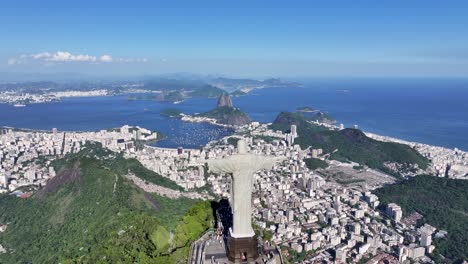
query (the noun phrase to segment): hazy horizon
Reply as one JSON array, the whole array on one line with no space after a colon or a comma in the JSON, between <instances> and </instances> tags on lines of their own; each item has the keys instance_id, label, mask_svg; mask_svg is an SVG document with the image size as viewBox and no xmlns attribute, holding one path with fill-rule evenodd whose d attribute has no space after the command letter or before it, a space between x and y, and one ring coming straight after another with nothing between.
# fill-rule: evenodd
<instances>
[{"instance_id":1,"label":"hazy horizon","mask_svg":"<svg viewBox=\"0 0 468 264\"><path fill-rule=\"evenodd\" d=\"M73 72L60 72L42 73L34 72L18 73L0 72L0 83L43 82L51 81L52 82L92 82L101 81L105 82L120 81L143 81L163 79L178 81L188 81L192 80L197 81L206 81L218 78L237 79L250 79L255 80L278 79L291 82L297 82L300 84L307 84L318 81L397 81L468 81L468 76L432 76L428 77L424 76L291 76L269 75L238 75L217 73L207 74L202 74L187 72L176 72L156 74L118 74L100 74Z\"/></svg>"}]
</instances>

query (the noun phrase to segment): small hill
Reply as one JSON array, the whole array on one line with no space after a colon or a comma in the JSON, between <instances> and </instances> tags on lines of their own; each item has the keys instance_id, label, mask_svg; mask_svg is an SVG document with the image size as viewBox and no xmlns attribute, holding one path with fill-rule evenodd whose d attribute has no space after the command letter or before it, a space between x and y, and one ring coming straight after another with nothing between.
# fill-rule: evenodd
<instances>
[{"instance_id":1,"label":"small hill","mask_svg":"<svg viewBox=\"0 0 468 264\"><path fill-rule=\"evenodd\" d=\"M306 119L310 121L314 121L327 124L335 124L336 122L331 116L325 113L313 108L306 106L302 107L298 107L296 113L297 113L301 115Z\"/></svg>"},{"instance_id":2,"label":"small hill","mask_svg":"<svg viewBox=\"0 0 468 264\"><path fill-rule=\"evenodd\" d=\"M221 87L227 91L231 92L245 88L254 89L259 89L276 87L280 87L284 88L289 87L298 87L302 86L298 83L285 81L278 79L273 78L264 80L244 79L233 79L220 77L209 80L208 83L216 86Z\"/></svg>"},{"instance_id":3,"label":"small hill","mask_svg":"<svg viewBox=\"0 0 468 264\"><path fill-rule=\"evenodd\" d=\"M233 107L224 106L222 107L218 107L212 110L205 113L201 114L201 116L212 118L217 120L218 123L223 124L229 125L238 126L246 125L251 123L251 119L244 113L238 109Z\"/></svg>"},{"instance_id":4,"label":"small hill","mask_svg":"<svg viewBox=\"0 0 468 264\"><path fill-rule=\"evenodd\" d=\"M162 91L156 99L160 101L170 102L174 102L183 101L186 99L193 97L204 97L208 98L217 97L228 92L215 86L207 84L200 80L192 80L166 79L162 78L162 79L149 80L144 83L142 89L146 90L157 91Z\"/></svg>"},{"instance_id":5,"label":"small hill","mask_svg":"<svg viewBox=\"0 0 468 264\"><path fill-rule=\"evenodd\" d=\"M414 212L418 212L424 216L422 222L427 223L437 228L449 232L446 238L435 238L436 251L432 254L437 263L461 263L468 258L468 241L466 237L468 233L468 223L467 219L468 213L468 181L464 180L452 179L429 176L417 176L394 185L386 186L375 191L384 206L389 203L396 203L402 207L403 211L403 218ZM443 261L439 258L439 253L448 258Z\"/></svg>"},{"instance_id":6,"label":"small hill","mask_svg":"<svg viewBox=\"0 0 468 264\"><path fill-rule=\"evenodd\" d=\"M203 82L194 80L173 79L169 78L157 78L155 79L151 78L150 80L146 80L143 85L142 89L146 90L161 91L185 90L189 89L189 90L197 88L203 85Z\"/></svg>"},{"instance_id":7,"label":"small hill","mask_svg":"<svg viewBox=\"0 0 468 264\"><path fill-rule=\"evenodd\" d=\"M330 130L324 127L311 124L303 115L296 113L283 112L278 115L271 128L276 130L289 131L291 124L297 125L297 130L299 137L295 140L303 149L311 146L314 148L322 148L325 153L332 153L330 158L346 162L351 161L366 165L372 168L382 170L392 174L398 174L398 172L390 170L384 163L396 163L401 165L401 170L414 170L415 165L422 169L426 169L428 165L429 161L415 150L406 145L389 142L383 142L372 139L366 136L362 131L355 129L345 129L340 131Z\"/></svg>"},{"instance_id":8,"label":"small hill","mask_svg":"<svg viewBox=\"0 0 468 264\"><path fill-rule=\"evenodd\" d=\"M315 121L320 123L331 124L335 124L336 122L331 116L325 113L318 111L314 112L303 112L302 114L307 120L311 121Z\"/></svg>"},{"instance_id":9,"label":"small hill","mask_svg":"<svg viewBox=\"0 0 468 264\"><path fill-rule=\"evenodd\" d=\"M232 92L231 91L230 95L235 97L247 95L247 92L245 92L241 90L236 90Z\"/></svg>"},{"instance_id":10,"label":"small hill","mask_svg":"<svg viewBox=\"0 0 468 264\"><path fill-rule=\"evenodd\" d=\"M226 91L217 87L210 85L207 85L197 88L189 93L188 95L192 97L207 97L209 98L223 96L221 95L226 94Z\"/></svg>"},{"instance_id":11,"label":"small hill","mask_svg":"<svg viewBox=\"0 0 468 264\"><path fill-rule=\"evenodd\" d=\"M180 110L173 108L165 108L167 109L163 109L160 113L160 115L168 117L180 117L182 113Z\"/></svg>"},{"instance_id":12,"label":"small hill","mask_svg":"<svg viewBox=\"0 0 468 264\"><path fill-rule=\"evenodd\" d=\"M186 98L182 92L178 90L173 90L175 91L164 91L159 94L157 98L157 100L167 102L177 102L185 100Z\"/></svg>"},{"instance_id":13,"label":"small hill","mask_svg":"<svg viewBox=\"0 0 468 264\"><path fill-rule=\"evenodd\" d=\"M274 130L279 130L285 132L289 132L291 125L296 125L298 130L299 136L303 135L307 135L322 131L326 131L327 129L325 127L314 125L308 122L301 114L290 112L281 112L276 118L270 128Z\"/></svg>"},{"instance_id":14,"label":"small hill","mask_svg":"<svg viewBox=\"0 0 468 264\"><path fill-rule=\"evenodd\" d=\"M253 121L244 113L237 108L233 106L231 98L228 94L224 94L219 97L216 108L205 113L199 114L199 116L211 118L216 119L219 124L222 124L234 126L240 126L249 124Z\"/></svg>"},{"instance_id":15,"label":"small hill","mask_svg":"<svg viewBox=\"0 0 468 264\"><path fill-rule=\"evenodd\" d=\"M382 170L392 174L398 171L391 171L383 165L385 162L396 163L409 166L403 169L411 169L411 166L416 164L420 169L426 169L428 165L428 160L409 146L397 143L377 141L368 137L360 130L348 128L340 131L325 131L311 135L306 139L302 141L315 147L322 148L326 152L330 153L336 150L330 157L334 159L344 161L352 161L369 166L369 167Z\"/></svg>"},{"instance_id":16,"label":"small hill","mask_svg":"<svg viewBox=\"0 0 468 264\"><path fill-rule=\"evenodd\" d=\"M52 163L59 173L50 183L27 199L5 194L0 195L0 224L7 224L7 230L0 235L0 242L9 252L0 255L0 263L141 263L145 262L169 263L184 262L187 257L190 243L209 227L212 219L211 203L185 199L169 200L154 194L145 193L124 176L130 171L144 179L170 188L178 185L171 181L148 171L137 160L126 160L120 155L106 150L97 145L90 145L79 153L68 155L63 159Z\"/></svg>"}]
</instances>

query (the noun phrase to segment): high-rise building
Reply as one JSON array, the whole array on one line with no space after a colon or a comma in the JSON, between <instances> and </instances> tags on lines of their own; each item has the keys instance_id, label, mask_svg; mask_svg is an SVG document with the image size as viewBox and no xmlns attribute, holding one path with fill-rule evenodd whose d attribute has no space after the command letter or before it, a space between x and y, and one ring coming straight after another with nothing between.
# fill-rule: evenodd
<instances>
[{"instance_id":1,"label":"high-rise building","mask_svg":"<svg viewBox=\"0 0 468 264\"><path fill-rule=\"evenodd\" d=\"M312 149L311 154L312 154L312 158L317 158L319 154L317 153L319 153L318 149Z\"/></svg>"},{"instance_id":2,"label":"high-rise building","mask_svg":"<svg viewBox=\"0 0 468 264\"><path fill-rule=\"evenodd\" d=\"M5 186L3 187L7 187L8 183L8 176L4 173L0 172L0 185Z\"/></svg>"},{"instance_id":3,"label":"high-rise building","mask_svg":"<svg viewBox=\"0 0 468 264\"><path fill-rule=\"evenodd\" d=\"M33 181L36 179L36 175L35 171L31 170L30 170L26 172L25 171L25 176L28 180L32 182Z\"/></svg>"},{"instance_id":4,"label":"high-rise building","mask_svg":"<svg viewBox=\"0 0 468 264\"><path fill-rule=\"evenodd\" d=\"M140 140L141 138L141 130L137 129L139 130L134 130L133 132L133 136L135 139L136 140Z\"/></svg>"},{"instance_id":5,"label":"high-rise building","mask_svg":"<svg viewBox=\"0 0 468 264\"><path fill-rule=\"evenodd\" d=\"M335 198L334 204L334 208L338 214L341 213L341 202L340 198L341 199L339 195L336 195Z\"/></svg>"},{"instance_id":6,"label":"high-rise building","mask_svg":"<svg viewBox=\"0 0 468 264\"><path fill-rule=\"evenodd\" d=\"M377 208L377 207L380 203L377 196L376 195L369 192L366 192L364 196L365 201L373 208Z\"/></svg>"},{"instance_id":7,"label":"high-rise building","mask_svg":"<svg viewBox=\"0 0 468 264\"><path fill-rule=\"evenodd\" d=\"M347 252L348 250L347 245L343 244L338 246L337 247L335 250L335 263L346 263L346 258Z\"/></svg>"},{"instance_id":8,"label":"high-rise building","mask_svg":"<svg viewBox=\"0 0 468 264\"><path fill-rule=\"evenodd\" d=\"M287 213L288 221L290 222L294 220L294 212L293 210L289 210Z\"/></svg>"},{"instance_id":9,"label":"high-rise building","mask_svg":"<svg viewBox=\"0 0 468 264\"><path fill-rule=\"evenodd\" d=\"M54 168L51 166L48 168L49 174L50 177L55 177L56 173Z\"/></svg>"},{"instance_id":10,"label":"high-rise building","mask_svg":"<svg viewBox=\"0 0 468 264\"><path fill-rule=\"evenodd\" d=\"M201 178L202 175L203 177L205 173L205 169L204 166L200 166L202 165L198 166L198 174Z\"/></svg>"},{"instance_id":11,"label":"high-rise building","mask_svg":"<svg viewBox=\"0 0 468 264\"><path fill-rule=\"evenodd\" d=\"M398 251L399 262L402 263L407 259L409 254L408 249L408 248L402 245L400 245Z\"/></svg>"},{"instance_id":12,"label":"high-rise building","mask_svg":"<svg viewBox=\"0 0 468 264\"><path fill-rule=\"evenodd\" d=\"M421 235L420 244L421 246L426 247L430 246L432 243L432 238L431 234L427 232L423 232Z\"/></svg>"},{"instance_id":13,"label":"high-rise building","mask_svg":"<svg viewBox=\"0 0 468 264\"><path fill-rule=\"evenodd\" d=\"M410 245L410 247L408 249L408 257L414 259L416 259L424 256L425 254L425 248L423 247L418 247L413 244L414 245Z\"/></svg>"},{"instance_id":14,"label":"high-rise building","mask_svg":"<svg viewBox=\"0 0 468 264\"><path fill-rule=\"evenodd\" d=\"M297 126L295 125L291 125L291 130L290 128L291 134L293 137L298 137L297 130Z\"/></svg>"},{"instance_id":15,"label":"high-rise building","mask_svg":"<svg viewBox=\"0 0 468 264\"><path fill-rule=\"evenodd\" d=\"M264 209L262 213L263 219L263 220L267 221L271 221L271 217L272 215L270 210L268 209Z\"/></svg>"},{"instance_id":16,"label":"high-rise building","mask_svg":"<svg viewBox=\"0 0 468 264\"><path fill-rule=\"evenodd\" d=\"M387 205L387 209L386 211L387 215L391 217L395 222L399 222L401 220L402 216L402 211L401 207L394 203L390 203Z\"/></svg>"},{"instance_id":17,"label":"high-rise building","mask_svg":"<svg viewBox=\"0 0 468 264\"><path fill-rule=\"evenodd\" d=\"M285 135L287 144L289 145L287 146L292 146L294 143L294 136L290 133L289 133Z\"/></svg>"},{"instance_id":18,"label":"high-rise building","mask_svg":"<svg viewBox=\"0 0 468 264\"><path fill-rule=\"evenodd\" d=\"M352 227L354 234L359 235L361 232L361 226L360 224L356 222L357 223L354 223Z\"/></svg>"}]
</instances>

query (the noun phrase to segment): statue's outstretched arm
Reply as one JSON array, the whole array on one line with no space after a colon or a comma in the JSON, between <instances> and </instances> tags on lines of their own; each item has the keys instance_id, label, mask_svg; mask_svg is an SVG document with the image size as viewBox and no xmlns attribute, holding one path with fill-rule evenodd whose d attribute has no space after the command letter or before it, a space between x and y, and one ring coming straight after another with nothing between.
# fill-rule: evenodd
<instances>
[{"instance_id":1,"label":"statue's outstretched arm","mask_svg":"<svg viewBox=\"0 0 468 264\"><path fill-rule=\"evenodd\" d=\"M233 167L231 163L233 163L228 159L212 159L207 161L209 171L213 172L214 173L233 173Z\"/></svg>"},{"instance_id":2,"label":"statue's outstretched arm","mask_svg":"<svg viewBox=\"0 0 468 264\"><path fill-rule=\"evenodd\" d=\"M231 170L233 173L237 170L238 171L248 171L252 172L251 175L257 171L264 169L271 169L275 163L284 159L284 157L271 157L252 154L237 156L232 158L234 162L229 164L237 164L232 166Z\"/></svg>"},{"instance_id":3,"label":"statue's outstretched arm","mask_svg":"<svg viewBox=\"0 0 468 264\"><path fill-rule=\"evenodd\" d=\"M257 163L258 164L260 165L262 169L271 169L276 163L285 159L284 157L261 157Z\"/></svg>"}]
</instances>

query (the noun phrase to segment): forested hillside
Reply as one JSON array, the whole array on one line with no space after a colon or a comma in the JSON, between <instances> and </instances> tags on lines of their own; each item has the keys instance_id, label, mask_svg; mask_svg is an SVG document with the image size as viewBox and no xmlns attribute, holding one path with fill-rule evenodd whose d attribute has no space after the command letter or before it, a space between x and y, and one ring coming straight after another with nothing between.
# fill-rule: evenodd
<instances>
[{"instance_id":1,"label":"forested hillside","mask_svg":"<svg viewBox=\"0 0 468 264\"><path fill-rule=\"evenodd\" d=\"M348 128L340 131L332 130L328 130L327 128L310 123L300 114L296 113L282 112L278 116L270 128L283 131L289 131L291 125L296 125L299 137L294 141L304 149L310 146L314 148L322 148L325 153L331 153L330 158L345 162L351 161L366 165L372 168L382 170L391 173L395 173L384 166L384 162L396 163L406 165L409 170L415 165L422 169L426 169L428 165L429 161L415 150L406 145L389 142L383 142L372 139L368 137L360 130Z\"/></svg>"},{"instance_id":2,"label":"forested hillside","mask_svg":"<svg viewBox=\"0 0 468 264\"><path fill-rule=\"evenodd\" d=\"M438 256L438 252L451 259L451 262L461 263L463 259L468 259L468 181L442 178L431 176L416 176L400 183L375 190L383 204L394 202L401 206L404 211L404 216L416 211L424 216L423 221L437 228L448 231L448 235L445 239L435 239L436 249L434 256Z\"/></svg>"},{"instance_id":3,"label":"forested hillside","mask_svg":"<svg viewBox=\"0 0 468 264\"><path fill-rule=\"evenodd\" d=\"M160 176L150 173L136 160L126 160L116 154L93 145L77 154L70 155L54 164L60 172L46 186L29 198L24 199L9 195L0 195L0 224L7 224L6 232L0 234L0 242L9 252L0 255L0 263L97 263L152 263L156 261L163 263L171 263L182 261L187 257L191 241L195 239L211 225L212 213L210 202L182 199L173 200L145 193L124 177L129 170L138 175L143 174L144 179L169 187L175 184Z\"/></svg>"}]
</instances>

